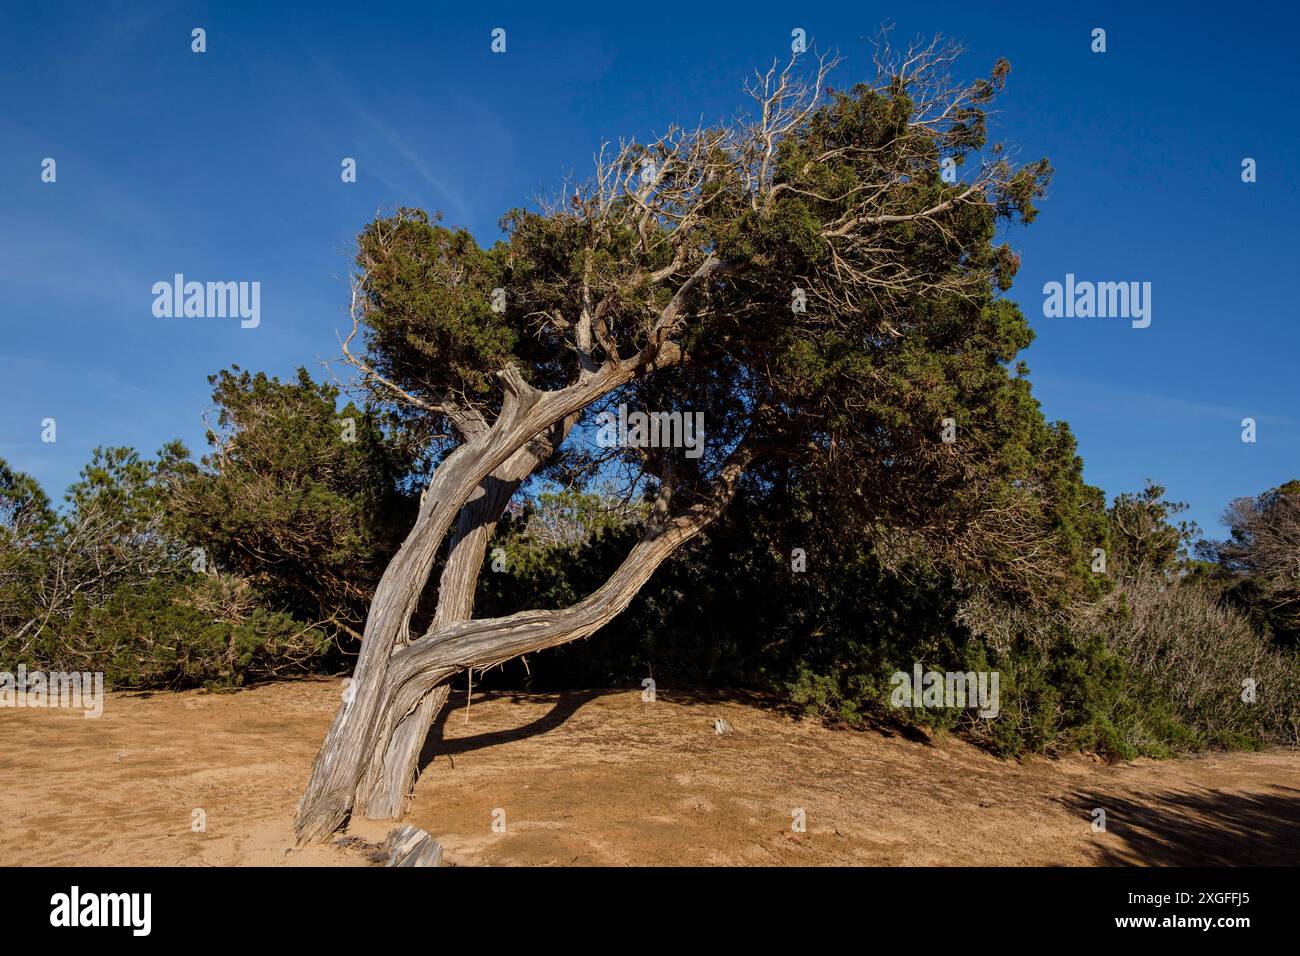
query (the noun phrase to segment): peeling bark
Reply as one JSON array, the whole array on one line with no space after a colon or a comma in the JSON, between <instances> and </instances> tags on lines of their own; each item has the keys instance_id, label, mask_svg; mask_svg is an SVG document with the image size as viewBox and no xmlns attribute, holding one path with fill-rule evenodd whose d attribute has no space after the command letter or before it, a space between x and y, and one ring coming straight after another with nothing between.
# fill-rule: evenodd
<instances>
[{"instance_id":1,"label":"peeling bark","mask_svg":"<svg viewBox=\"0 0 1300 956\"><path fill-rule=\"evenodd\" d=\"M636 378L681 361L681 351L671 343L653 344L629 360L608 362L564 389L544 392L532 388L512 365L499 374L506 395L500 413L491 428L455 449L435 471L414 527L382 576L371 605L353 678L353 693L342 703L317 757L309 783L299 803L296 830L300 842L324 838L340 827L358 803L370 812L392 814L403 799L420 736L442 702L430 692L463 668L486 665L471 654L451 655L461 662L444 668L434 664L401 683L402 693L394 693L388 670L395 654L411 645L409 626L445 535L480 486L520 452L529 455L529 445L603 395ZM406 715L413 716L400 741L393 745L393 732ZM468 558L454 562L458 576L468 564ZM443 633L437 630L416 644Z\"/></svg>"},{"instance_id":2,"label":"peeling bark","mask_svg":"<svg viewBox=\"0 0 1300 956\"><path fill-rule=\"evenodd\" d=\"M519 451L483 482L462 508L450 544L448 558L440 578L437 607L431 631L472 618L476 588L488 544L502 513L521 483L560 447L575 422L571 417ZM405 811L418 771L418 759L429 729L447 698L453 673L422 696L413 709L406 713L394 712L387 722L393 725L381 733L361 786L363 812L368 819L393 819Z\"/></svg>"}]
</instances>

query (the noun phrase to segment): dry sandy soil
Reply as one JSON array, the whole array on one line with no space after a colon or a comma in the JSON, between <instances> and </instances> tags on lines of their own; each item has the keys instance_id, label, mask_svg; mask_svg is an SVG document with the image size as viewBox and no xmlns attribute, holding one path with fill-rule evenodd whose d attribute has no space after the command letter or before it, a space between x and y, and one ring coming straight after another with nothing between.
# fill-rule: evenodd
<instances>
[{"instance_id":1,"label":"dry sandy soil","mask_svg":"<svg viewBox=\"0 0 1300 956\"><path fill-rule=\"evenodd\" d=\"M463 691L433 728L408 820L441 840L447 862L460 865L813 864L939 865L1300 864L1300 753L1222 754L1177 761L1109 765L1084 757L1007 762L954 739L923 741L871 731L834 730L743 698L720 700L661 691L655 703L642 703L639 691L570 693L559 695L475 694L467 718ZM0 710L0 864L201 865L369 865L356 846L293 847L291 825L295 802L340 696L341 681L321 679L270 685L231 694L110 694L102 719L85 719L76 710ZM389 826L362 821L348 832L376 843ZM1093 832L1092 809L1106 810L1107 833ZM794 808L804 809L806 832L791 832ZM196 808L207 816L204 833L190 828ZM716 735L713 718L724 717L735 730Z\"/></svg>"}]
</instances>

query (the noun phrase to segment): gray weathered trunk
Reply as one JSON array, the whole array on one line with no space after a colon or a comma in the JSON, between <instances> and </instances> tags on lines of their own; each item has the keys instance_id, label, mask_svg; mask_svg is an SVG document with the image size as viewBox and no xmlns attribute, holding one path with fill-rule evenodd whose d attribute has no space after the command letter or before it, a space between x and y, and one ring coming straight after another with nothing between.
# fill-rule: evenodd
<instances>
[{"instance_id":1,"label":"gray weathered trunk","mask_svg":"<svg viewBox=\"0 0 1300 956\"><path fill-rule=\"evenodd\" d=\"M300 800L296 825L300 840L324 838L339 827L358 801L365 802L383 771L373 772L388 750L388 734L396 720L383 710L385 680L392 653L410 641L409 625L446 533L476 489L498 468L548 429L576 414L594 399L640 374L644 369L630 363L612 363L568 388L542 394L524 382L516 369L508 368L501 375L506 397L495 423L450 453L434 473L414 527L382 576L371 603L350 691L342 703L318 755L306 790ZM410 744L393 757L406 760ZM448 679L454 671L442 674L440 679ZM432 701L424 712L431 715Z\"/></svg>"},{"instance_id":2,"label":"gray weathered trunk","mask_svg":"<svg viewBox=\"0 0 1300 956\"><path fill-rule=\"evenodd\" d=\"M461 510L450 543L448 557L439 581L438 603L431 631L472 618L476 587L488 544L501 515L521 483L560 446L573 424L572 418L550 430L545 439L539 439L517 452L482 483ZM363 777L363 812L368 819L393 819L404 811L418 771L418 761L428 730L448 697L451 674L425 694L409 713L390 715L389 722L395 722L390 731L380 734L375 751Z\"/></svg>"},{"instance_id":3,"label":"gray weathered trunk","mask_svg":"<svg viewBox=\"0 0 1300 956\"><path fill-rule=\"evenodd\" d=\"M530 388L512 368L502 374L507 396L498 419L451 453L435 472L414 527L382 576L370 608L351 687L328 732L299 805L296 828L300 841L327 838L358 805L369 818L397 817L410 790L420 749L430 724L447 697L448 680L466 669L489 667L521 655L589 636L623 610L666 557L700 530L724 508L749 457L746 451L733 454L711 499L701 502L676 519L667 516L672 484L666 482L643 537L603 587L567 609L529 611L498 619L472 620L473 591L493 525L515 488L545 454L548 441L559 442L579 411L604 393L677 358L662 348L653 362L643 358L606 364L565 389L543 393ZM408 627L445 535L456 520L458 528L443 576L439 607L430 631L413 641Z\"/></svg>"}]
</instances>

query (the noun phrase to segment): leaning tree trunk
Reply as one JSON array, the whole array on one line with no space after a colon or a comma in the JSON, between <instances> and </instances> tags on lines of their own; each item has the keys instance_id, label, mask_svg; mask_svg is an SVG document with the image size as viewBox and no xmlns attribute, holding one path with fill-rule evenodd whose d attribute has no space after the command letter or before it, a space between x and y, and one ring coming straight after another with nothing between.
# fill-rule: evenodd
<instances>
[{"instance_id":1,"label":"leaning tree trunk","mask_svg":"<svg viewBox=\"0 0 1300 956\"><path fill-rule=\"evenodd\" d=\"M338 711L315 762L310 781L300 801L295 825L300 842L329 837L358 805L371 818L389 818L401 813L425 733L447 695L447 681L465 669L490 667L512 658L590 635L623 610L666 557L701 530L728 502L751 453L742 446L732 453L712 496L677 518L667 516L673 486L666 480L643 536L608 582L586 599L566 609L530 611L497 619L471 620L472 596L497 499L532 470L528 447L548 430L563 425L591 401L655 367L643 359L609 363L565 389L543 393L529 387L512 367L501 374L507 393L498 420L451 453L435 472L414 527L380 579L369 612L351 688ZM458 515L463 523L443 576L447 589L430 632L412 641L408 626L434 563L439 545ZM465 507L478 488L482 504Z\"/></svg>"},{"instance_id":2,"label":"leaning tree trunk","mask_svg":"<svg viewBox=\"0 0 1300 956\"><path fill-rule=\"evenodd\" d=\"M462 508L451 540L447 561L440 576L437 609L430 629L431 633L472 618L477 583L490 538L503 511L522 482L561 445L575 421L571 417L511 457L485 480ZM418 771L418 761L427 732L448 698L452 673L426 693L409 713L389 715L395 725L379 734L380 745L373 753L362 780L362 809L367 819L394 819L404 811Z\"/></svg>"},{"instance_id":3,"label":"leaning tree trunk","mask_svg":"<svg viewBox=\"0 0 1300 956\"><path fill-rule=\"evenodd\" d=\"M413 528L381 577L369 610L351 686L338 711L315 762L311 778L299 804L296 827L300 840L323 838L338 828L358 802L365 804L379 777L406 774L406 766L387 772L371 768L384 765L394 720L383 690L392 654L410 643L409 624L432 569L441 542L464 505L491 474L548 429L576 414L592 400L645 372L645 363L610 363L566 389L542 393L529 386L511 366L499 374L506 391L501 411L490 429L485 427L448 455L435 472ZM429 692L463 667L445 669L428 688ZM409 744L394 753L394 763L407 764ZM423 714L432 718L437 698L425 704ZM417 698L398 719L421 703Z\"/></svg>"}]
</instances>

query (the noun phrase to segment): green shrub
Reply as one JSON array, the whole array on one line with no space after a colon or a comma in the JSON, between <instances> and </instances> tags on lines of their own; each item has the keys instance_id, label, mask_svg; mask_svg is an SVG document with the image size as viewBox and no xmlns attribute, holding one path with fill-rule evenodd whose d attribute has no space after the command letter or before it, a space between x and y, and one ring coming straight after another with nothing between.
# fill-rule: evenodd
<instances>
[{"instance_id":1,"label":"green shrub","mask_svg":"<svg viewBox=\"0 0 1300 956\"><path fill-rule=\"evenodd\" d=\"M54 658L57 663L78 662L77 670L103 670L106 683L115 688L235 687L253 681L305 672L327 649L330 642L322 630L304 625L290 616L257 606L248 583L227 577L196 575L185 580L153 580L138 588L122 587L101 607L79 609Z\"/></svg>"}]
</instances>

